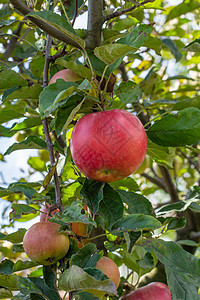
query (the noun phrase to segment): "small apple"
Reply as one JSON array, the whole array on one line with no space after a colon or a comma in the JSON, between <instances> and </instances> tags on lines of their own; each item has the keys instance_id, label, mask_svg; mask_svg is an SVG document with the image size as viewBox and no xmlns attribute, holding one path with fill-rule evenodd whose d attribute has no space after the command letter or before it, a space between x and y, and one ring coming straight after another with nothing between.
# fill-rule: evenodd
<instances>
[{"instance_id":1,"label":"small apple","mask_svg":"<svg viewBox=\"0 0 200 300\"><path fill-rule=\"evenodd\" d=\"M69 247L69 239L67 235L58 232L60 227L58 224L50 222L38 222L31 226L27 231L24 236L23 241L23 246L26 253L29 258L33 261L40 264L47 265L54 264L60 259L64 257L68 251Z\"/></svg>"},{"instance_id":2,"label":"small apple","mask_svg":"<svg viewBox=\"0 0 200 300\"><path fill-rule=\"evenodd\" d=\"M41 209L40 218L40 222L44 222L48 220L47 219L50 219L53 215L54 214L57 212L59 212L59 209L58 208L52 211L48 216L48 218L47 218L47 214L49 211L50 206L47 202L45 205L47 206L43 206Z\"/></svg>"},{"instance_id":3,"label":"small apple","mask_svg":"<svg viewBox=\"0 0 200 300\"><path fill-rule=\"evenodd\" d=\"M84 237L87 235L87 226L86 224L81 222L76 222L78 223L72 223L72 230L74 234Z\"/></svg>"},{"instance_id":4,"label":"small apple","mask_svg":"<svg viewBox=\"0 0 200 300\"><path fill-rule=\"evenodd\" d=\"M75 82L83 78L81 77L72 71L68 69L64 69L64 70L59 71L53 75L49 82L49 84L55 83L57 79L62 79L66 81L70 81Z\"/></svg>"},{"instance_id":5,"label":"small apple","mask_svg":"<svg viewBox=\"0 0 200 300\"><path fill-rule=\"evenodd\" d=\"M131 113L120 109L112 109L114 110L105 111L89 114L81 118L76 124L72 133L70 144L71 153L75 164L83 174L91 179L104 182L113 182L125 178L137 170L143 161L146 153L147 145L147 140L145 131L143 125L137 117Z\"/></svg>"},{"instance_id":6,"label":"small apple","mask_svg":"<svg viewBox=\"0 0 200 300\"><path fill-rule=\"evenodd\" d=\"M171 294L169 288L166 284L158 282L154 282L147 285L129 293L129 294L125 295L120 299L122 300L171 300Z\"/></svg>"},{"instance_id":7,"label":"small apple","mask_svg":"<svg viewBox=\"0 0 200 300\"><path fill-rule=\"evenodd\" d=\"M98 269L99 269L113 281L116 287L116 289L118 288L120 281L120 273L118 267L114 261L108 257L104 256L97 262L96 267Z\"/></svg>"}]
</instances>

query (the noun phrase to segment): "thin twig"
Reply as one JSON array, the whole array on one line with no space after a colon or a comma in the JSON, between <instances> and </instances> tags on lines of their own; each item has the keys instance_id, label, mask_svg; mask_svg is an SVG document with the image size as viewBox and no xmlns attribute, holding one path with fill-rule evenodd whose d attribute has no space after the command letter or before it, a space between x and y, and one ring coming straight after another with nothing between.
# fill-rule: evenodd
<instances>
[{"instance_id":1,"label":"thin twig","mask_svg":"<svg viewBox=\"0 0 200 300\"><path fill-rule=\"evenodd\" d=\"M146 0L140 3L137 3L137 4L129 8L119 11L115 11L115 12L104 17L103 23L108 21L112 19L120 16L124 14L128 13L141 6L143 6L148 3L151 2L155 2L151 0Z\"/></svg>"},{"instance_id":2,"label":"thin twig","mask_svg":"<svg viewBox=\"0 0 200 300\"><path fill-rule=\"evenodd\" d=\"M49 130L47 117L42 121L43 125L43 129L45 136L49 153L50 160L51 164L51 166L53 166L55 162L55 158L53 148L53 144L50 135ZM46 52L46 56L44 69L43 80L43 87L46 87L48 84L48 78L49 62L50 52L52 40L52 37L48 35L47 39ZM60 187L59 180L56 168L54 174L55 189L56 199L56 203L61 212L63 211L63 207L61 197Z\"/></svg>"},{"instance_id":3,"label":"thin twig","mask_svg":"<svg viewBox=\"0 0 200 300\"><path fill-rule=\"evenodd\" d=\"M75 8L75 12L74 17L72 23L72 27L73 27L78 14L78 0L76 0Z\"/></svg>"},{"instance_id":4,"label":"thin twig","mask_svg":"<svg viewBox=\"0 0 200 300\"><path fill-rule=\"evenodd\" d=\"M198 164L197 164L193 161L191 157L187 156L179 147L178 150L184 158L186 158L190 164L191 165L193 165L196 170L200 173L200 168L199 170Z\"/></svg>"},{"instance_id":5,"label":"thin twig","mask_svg":"<svg viewBox=\"0 0 200 300\"><path fill-rule=\"evenodd\" d=\"M156 177L153 177L147 174L147 173L143 173L140 175L146 178L146 179L155 184L166 192L168 193L168 189L167 191L164 181L160 178Z\"/></svg>"}]
</instances>

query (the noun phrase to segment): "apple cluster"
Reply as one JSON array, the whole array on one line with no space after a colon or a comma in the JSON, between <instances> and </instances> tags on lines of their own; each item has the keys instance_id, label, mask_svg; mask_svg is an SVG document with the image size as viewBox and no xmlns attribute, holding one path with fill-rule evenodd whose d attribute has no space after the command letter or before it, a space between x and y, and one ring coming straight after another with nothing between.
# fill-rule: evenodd
<instances>
[{"instance_id":1,"label":"apple cluster","mask_svg":"<svg viewBox=\"0 0 200 300\"><path fill-rule=\"evenodd\" d=\"M86 115L78 121L73 130L70 143L70 148L73 160L79 170L87 177L91 179L103 182L113 182L124 178L130 175L138 169L142 163L146 155L147 143L146 133L142 124L138 118L133 114L127 111L119 109L112 109ZM40 264L47 265L53 264L66 255L69 248L69 236L62 232L59 232L60 225L48 221L58 209L50 212L50 205L46 204L42 209L40 216L40 221L29 228L24 237L23 242L24 249L29 258L33 261ZM161 283L153 283L138 289L122 297L122 299L133 300L171 300L171 295L168 287ZM97 263L96 267L109 277L118 289L120 281L120 275L119 270L114 261L107 257L103 256ZM63 79L66 81L77 81L82 78L67 68L56 73L51 79L49 84L55 83L57 79ZM80 237L85 237L87 234L87 225L80 222L72 223L72 230L74 234ZM78 246L82 247L82 243Z\"/></svg>"}]
</instances>

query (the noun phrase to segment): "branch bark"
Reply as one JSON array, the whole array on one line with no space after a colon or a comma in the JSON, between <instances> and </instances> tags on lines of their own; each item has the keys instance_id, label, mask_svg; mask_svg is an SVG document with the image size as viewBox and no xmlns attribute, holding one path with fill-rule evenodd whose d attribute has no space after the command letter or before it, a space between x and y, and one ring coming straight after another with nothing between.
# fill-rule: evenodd
<instances>
[{"instance_id":1,"label":"branch bark","mask_svg":"<svg viewBox=\"0 0 200 300\"><path fill-rule=\"evenodd\" d=\"M40 20L31 16L27 16L26 18L28 19L42 30L51 36L55 38L79 49L81 49L80 45L76 43L73 39L70 38L60 31L42 20ZM10 2L14 7L17 10L23 15L26 16L28 13L35 12L31 9L20 0L9 0Z\"/></svg>"},{"instance_id":2,"label":"branch bark","mask_svg":"<svg viewBox=\"0 0 200 300\"><path fill-rule=\"evenodd\" d=\"M154 2L156 0L151 1L153 0L146 0L140 3L137 3L137 4L131 7L120 11L116 11L111 14L108 15L104 17L103 23L108 21L114 18L118 17L122 15L130 12L141 6L143 6L148 3L150 2Z\"/></svg>"},{"instance_id":3,"label":"branch bark","mask_svg":"<svg viewBox=\"0 0 200 300\"><path fill-rule=\"evenodd\" d=\"M88 0L88 18L87 29L88 31L86 40L87 48L92 50L96 47L100 45L101 41L101 36L103 20L103 0Z\"/></svg>"}]
</instances>

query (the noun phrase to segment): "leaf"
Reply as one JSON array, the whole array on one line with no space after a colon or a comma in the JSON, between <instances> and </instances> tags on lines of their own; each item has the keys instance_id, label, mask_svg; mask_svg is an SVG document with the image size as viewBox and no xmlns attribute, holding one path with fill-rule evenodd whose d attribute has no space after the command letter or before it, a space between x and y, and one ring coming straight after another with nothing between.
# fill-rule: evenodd
<instances>
[{"instance_id":1,"label":"leaf","mask_svg":"<svg viewBox=\"0 0 200 300\"><path fill-rule=\"evenodd\" d=\"M181 50L183 50L193 52L200 52L200 39L196 39L190 43Z\"/></svg>"},{"instance_id":2,"label":"leaf","mask_svg":"<svg viewBox=\"0 0 200 300\"><path fill-rule=\"evenodd\" d=\"M141 47L148 38L151 32L151 26L149 25L142 24L138 26L137 26L133 29L124 37L118 40L117 43L121 44L125 44L133 47L137 49Z\"/></svg>"},{"instance_id":3,"label":"leaf","mask_svg":"<svg viewBox=\"0 0 200 300\"><path fill-rule=\"evenodd\" d=\"M18 219L22 216L20 215L32 214L36 214L37 212L38 211L34 208L28 205L24 204L17 204L13 203L12 205L12 209L13 209L11 213L10 214L10 219Z\"/></svg>"},{"instance_id":4,"label":"leaf","mask_svg":"<svg viewBox=\"0 0 200 300\"><path fill-rule=\"evenodd\" d=\"M8 190L16 193L17 192L23 193L27 198L31 199L32 197L36 192L36 190L32 187L28 184L30 183L23 183L18 182L10 184L8 189L10 189Z\"/></svg>"},{"instance_id":5,"label":"leaf","mask_svg":"<svg viewBox=\"0 0 200 300\"><path fill-rule=\"evenodd\" d=\"M2 90L8 89L15 86L27 86L27 82L20 74L15 72L16 71L10 70L5 70L1 72L0 73L0 89L4 89Z\"/></svg>"},{"instance_id":6,"label":"leaf","mask_svg":"<svg viewBox=\"0 0 200 300\"><path fill-rule=\"evenodd\" d=\"M172 114L165 116L150 127L147 133L150 139L155 143L164 146L169 146L173 147L194 144L198 142L200 138L200 111L196 108L186 108L174 115Z\"/></svg>"},{"instance_id":7,"label":"leaf","mask_svg":"<svg viewBox=\"0 0 200 300\"><path fill-rule=\"evenodd\" d=\"M147 139L147 154L159 164L167 166L170 168L173 168L173 164L175 153L175 149L170 147L165 147L158 145L154 143L148 138Z\"/></svg>"},{"instance_id":8,"label":"leaf","mask_svg":"<svg viewBox=\"0 0 200 300\"><path fill-rule=\"evenodd\" d=\"M86 178L84 182L84 184L80 192L83 197L83 200L89 208L90 209L92 210L93 214L96 214L97 210L98 210L100 201L103 199L103 191L104 183L99 182L91 180Z\"/></svg>"},{"instance_id":9,"label":"leaf","mask_svg":"<svg viewBox=\"0 0 200 300\"><path fill-rule=\"evenodd\" d=\"M90 293L86 292L79 292L78 294L78 298L75 299L82 300L99 300L99 297L96 297Z\"/></svg>"},{"instance_id":10,"label":"leaf","mask_svg":"<svg viewBox=\"0 0 200 300\"><path fill-rule=\"evenodd\" d=\"M195 107L199 109L200 109L200 97L198 96L191 99L187 99L179 101L175 104L174 105L172 109L172 110L176 111L177 110L183 110L185 108L191 107Z\"/></svg>"},{"instance_id":11,"label":"leaf","mask_svg":"<svg viewBox=\"0 0 200 300\"><path fill-rule=\"evenodd\" d=\"M16 262L15 263L13 267L13 272L16 272L24 270L34 268L32 267L38 266L38 264L33 262L34 261L27 260L25 261L19 260Z\"/></svg>"},{"instance_id":12,"label":"leaf","mask_svg":"<svg viewBox=\"0 0 200 300\"><path fill-rule=\"evenodd\" d=\"M184 2L172 8L167 17L166 22L170 20L178 17L182 15L192 11L200 7L200 4L196 1L184 1Z\"/></svg>"},{"instance_id":13,"label":"leaf","mask_svg":"<svg viewBox=\"0 0 200 300\"><path fill-rule=\"evenodd\" d=\"M19 143L15 143L13 144L8 148L4 154L5 155L7 155L15 151L22 149L46 149L47 147L46 142L42 139L36 136L30 136L26 138L26 139Z\"/></svg>"},{"instance_id":14,"label":"leaf","mask_svg":"<svg viewBox=\"0 0 200 300\"><path fill-rule=\"evenodd\" d=\"M127 53L131 51L135 50L132 46L119 44L108 44L110 45L106 45L98 47L95 48L94 53L96 56L98 58L105 63L105 64L110 65L117 61L117 60L123 56Z\"/></svg>"},{"instance_id":15,"label":"leaf","mask_svg":"<svg viewBox=\"0 0 200 300\"><path fill-rule=\"evenodd\" d=\"M44 21L57 29L73 40L80 45L81 48L85 48L85 41L80 38L76 33L76 32L73 28L67 21L65 18L57 14L50 11L42 11L38 12L32 12L26 15L27 16L31 16L35 18L37 18Z\"/></svg>"},{"instance_id":16,"label":"leaf","mask_svg":"<svg viewBox=\"0 0 200 300\"><path fill-rule=\"evenodd\" d=\"M120 196L117 191L114 190L110 185L106 184L105 185L103 189L103 198L100 203L98 213L104 220L104 223L107 229L110 230L115 223L117 221L122 218L123 212L123 203Z\"/></svg>"},{"instance_id":17,"label":"leaf","mask_svg":"<svg viewBox=\"0 0 200 300\"><path fill-rule=\"evenodd\" d=\"M42 160L38 157L30 157L27 162L28 162L28 163L33 169L37 171L42 172L47 170L45 161Z\"/></svg>"},{"instance_id":18,"label":"leaf","mask_svg":"<svg viewBox=\"0 0 200 300\"><path fill-rule=\"evenodd\" d=\"M131 214L142 214L155 216L155 214L154 210L150 201L142 195L136 193L124 191L120 190L122 191L118 191L118 193L120 196L123 202L126 202L124 203L128 204L128 213Z\"/></svg>"},{"instance_id":19,"label":"leaf","mask_svg":"<svg viewBox=\"0 0 200 300\"><path fill-rule=\"evenodd\" d=\"M17 231L10 234L5 235L2 237L0 237L0 240L4 240L8 241L12 243L21 243L23 240L24 234L25 234L27 230L24 228L19 228Z\"/></svg>"},{"instance_id":20,"label":"leaf","mask_svg":"<svg viewBox=\"0 0 200 300\"><path fill-rule=\"evenodd\" d=\"M22 99L26 100L31 99L37 99L39 98L39 94L42 92L42 88L41 85L37 84L35 84L29 87L26 86L21 88L20 90L15 91L9 95L8 95L6 99L9 100L18 99Z\"/></svg>"},{"instance_id":21,"label":"leaf","mask_svg":"<svg viewBox=\"0 0 200 300\"><path fill-rule=\"evenodd\" d=\"M19 123L18 123L10 130L13 131L18 131L30 128L41 125L42 123L41 118L39 117L30 117L28 118L27 118L23 121Z\"/></svg>"},{"instance_id":22,"label":"leaf","mask_svg":"<svg viewBox=\"0 0 200 300\"><path fill-rule=\"evenodd\" d=\"M61 58L58 58L56 61L56 63L62 66L71 70L80 76L88 80L89 81L91 81L92 75L92 73L90 69L73 61L67 61Z\"/></svg>"},{"instance_id":23,"label":"leaf","mask_svg":"<svg viewBox=\"0 0 200 300\"><path fill-rule=\"evenodd\" d=\"M168 37L161 37L161 39L162 43L166 45L169 49L172 54L175 58L177 62L181 59L182 55L178 48L176 44L173 40Z\"/></svg>"},{"instance_id":24,"label":"leaf","mask_svg":"<svg viewBox=\"0 0 200 300\"><path fill-rule=\"evenodd\" d=\"M39 110L42 118L48 117L51 113L55 111L57 107L56 104L60 101L68 97L72 94L74 90L77 85L75 82L67 82L62 79L58 79L56 82L44 88L44 89L40 95L39 100Z\"/></svg>"},{"instance_id":25,"label":"leaf","mask_svg":"<svg viewBox=\"0 0 200 300\"><path fill-rule=\"evenodd\" d=\"M197 287L199 287L200 283L200 259L197 258L184 250L179 245L174 242L169 242L159 239L150 239L146 241L140 246L144 246L146 250L150 252L155 251L156 256L165 266L167 273L168 284L170 289L172 293L172 298L177 300L182 299L190 300L192 296L188 294L188 287L190 287L189 291L190 290L195 297L191 299L198 299Z\"/></svg>"},{"instance_id":26,"label":"leaf","mask_svg":"<svg viewBox=\"0 0 200 300\"><path fill-rule=\"evenodd\" d=\"M0 110L0 124L2 124L14 119L18 119L24 117L24 114L20 112L14 110L6 109L8 108L4 108Z\"/></svg>"},{"instance_id":27,"label":"leaf","mask_svg":"<svg viewBox=\"0 0 200 300\"><path fill-rule=\"evenodd\" d=\"M92 243L90 243L86 245L75 254L71 257L70 264L70 266L75 265L81 268L87 267L86 266L87 264L92 255L96 253L97 251L96 245Z\"/></svg>"},{"instance_id":28,"label":"leaf","mask_svg":"<svg viewBox=\"0 0 200 300\"><path fill-rule=\"evenodd\" d=\"M11 291L15 291L19 290L19 286L18 282L19 280L19 276L15 275L17 274L7 275L1 275L0 273L0 286L3 287L7 288Z\"/></svg>"},{"instance_id":29,"label":"leaf","mask_svg":"<svg viewBox=\"0 0 200 300\"><path fill-rule=\"evenodd\" d=\"M79 267L75 265L72 265L69 269L65 270L60 276L59 281L59 287L68 292L73 291L79 290L94 289L98 290L103 291L108 294L117 295L115 286L113 282L109 279L102 281L96 279L92 276Z\"/></svg>"},{"instance_id":30,"label":"leaf","mask_svg":"<svg viewBox=\"0 0 200 300\"><path fill-rule=\"evenodd\" d=\"M139 190L138 184L137 183L134 179L130 177L126 177L126 178L113 182L109 183L109 185L115 189L121 189L126 190L128 189L130 191L135 191Z\"/></svg>"},{"instance_id":31,"label":"leaf","mask_svg":"<svg viewBox=\"0 0 200 300\"><path fill-rule=\"evenodd\" d=\"M14 264L13 261L12 261L8 259L5 259L1 262L0 267L0 274L11 275L13 272L13 268Z\"/></svg>"},{"instance_id":32,"label":"leaf","mask_svg":"<svg viewBox=\"0 0 200 300\"><path fill-rule=\"evenodd\" d=\"M5 288L1 287L0 290L0 299L9 299L7 298L11 299L13 295L12 296L12 292Z\"/></svg>"},{"instance_id":33,"label":"leaf","mask_svg":"<svg viewBox=\"0 0 200 300\"><path fill-rule=\"evenodd\" d=\"M125 216L114 224L112 230L114 234L117 231L121 231L125 232L130 230L130 231L149 230L154 230L161 227L161 223L155 218L149 215L137 214L131 214Z\"/></svg>"},{"instance_id":34,"label":"leaf","mask_svg":"<svg viewBox=\"0 0 200 300\"><path fill-rule=\"evenodd\" d=\"M139 97L141 96L141 92L142 92L138 85L137 85L133 82L129 80L125 82L123 82L121 83L117 89L115 93L123 103L130 103L137 102Z\"/></svg>"}]
</instances>

